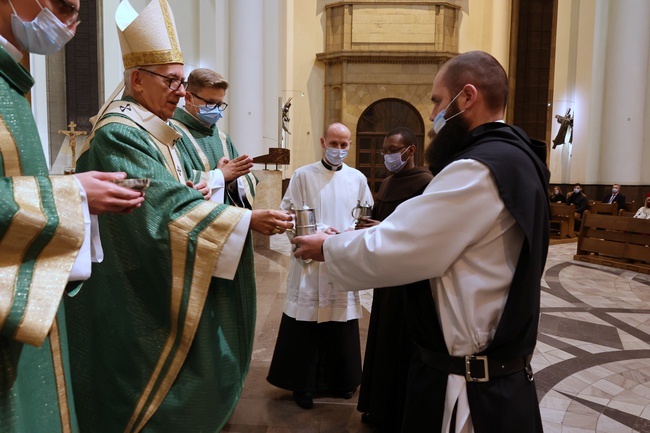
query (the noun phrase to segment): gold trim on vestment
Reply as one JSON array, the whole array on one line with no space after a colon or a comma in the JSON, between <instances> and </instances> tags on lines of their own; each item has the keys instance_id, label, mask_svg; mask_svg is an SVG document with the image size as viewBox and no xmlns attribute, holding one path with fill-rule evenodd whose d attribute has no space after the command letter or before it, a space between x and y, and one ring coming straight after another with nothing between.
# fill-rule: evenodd
<instances>
[{"instance_id":1,"label":"gold trim on vestment","mask_svg":"<svg viewBox=\"0 0 650 433\"><path fill-rule=\"evenodd\" d=\"M56 318L51 326L50 337L50 343L53 363L55 382L58 398L58 405L61 422L61 427L62 433L71 433L72 429L70 417L70 410L66 385L65 372L62 353L61 349L59 327Z\"/></svg>"},{"instance_id":2,"label":"gold trim on vestment","mask_svg":"<svg viewBox=\"0 0 650 433\"><path fill-rule=\"evenodd\" d=\"M130 118L126 118L117 116L104 117L98 124L94 130L85 142L82 151L82 153L89 150L90 142L100 128L111 123L118 123L130 127L140 129L139 125L135 121ZM145 129L144 129L152 140L153 144L162 155L165 161L167 170L176 180L180 182L179 175L175 169L175 165L171 153L174 149L170 146L167 146L157 140Z\"/></svg>"},{"instance_id":3,"label":"gold trim on vestment","mask_svg":"<svg viewBox=\"0 0 650 433\"><path fill-rule=\"evenodd\" d=\"M203 202L169 224L171 248L172 276L171 283L171 329L155 368L139 400L124 432L139 432L154 414L168 393L184 362L194 337L199 322L211 279L223 244L230 234L243 214L243 211L230 207L223 211L213 223L209 225L198 237L194 265L186 315L181 332L181 340L175 352L171 352L178 337L178 322L185 284L187 252L189 243L189 234L197 225L202 222L215 207L213 203ZM163 367L171 356L172 360L167 372L163 372ZM144 406L151 396L151 401L147 407ZM161 385L154 391L155 386L159 381ZM142 417L136 426L135 423L142 413Z\"/></svg>"},{"instance_id":4,"label":"gold trim on vestment","mask_svg":"<svg viewBox=\"0 0 650 433\"><path fill-rule=\"evenodd\" d=\"M185 124L178 120L174 119L170 119L171 123L175 126L179 128L188 138L193 146L196 150L206 173L213 169L210 165L209 159L204 152Z\"/></svg>"},{"instance_id":5,"label":"gold trim on vestment","mask_svg":"<svg viewBox=\"0 0 650 433\"><path fill-rule=\"evenodd\" d=\"M4 120L0 115L0 153L2 157L4 172L4 177L22 176L22 172L19 154L16 141Z\"/></svg>"},{"instance_id":6,"label":"gold trim on vestment","mask_svg":"<svg viewBox=\"0 0 650 433\"><path fill-rule=\"evenodd\" d=\"M47 222L47 218L41 207L41 200L38 182L34 177L13 177L13 187L14 199L20 208L13 218L5 234L0 241L0 285L0 330L9 316L14 299L17 277L26 251L45 226Z\"/></svg>"},{"instance_id":7,"label":"gold trim on vestment","mask_svg":"<svg viewBox=\"0 0 650 433\"><path fill-rule=\"evenodd\" d=\"M75 179L71 176L52 176L51 179L54 202L59 220L59 224L52 238L39 254L34 267L30 286L29 295L21 323L17 328L15 338L22 342L37 346L41 345L47 335L54 320L73 265L83 242L85 229L81 195Z\"/></svg>"}]
</instances>

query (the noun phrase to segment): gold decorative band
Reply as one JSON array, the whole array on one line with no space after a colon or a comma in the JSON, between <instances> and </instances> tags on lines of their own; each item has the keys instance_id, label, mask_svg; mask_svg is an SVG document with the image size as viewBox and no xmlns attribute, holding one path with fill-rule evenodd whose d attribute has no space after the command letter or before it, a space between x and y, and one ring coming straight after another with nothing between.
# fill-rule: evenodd
<instances>
[{"instance_id":1,"label":"gold decorative band","mask_svg":"<svg viewBox=\"0 0 650 433\"><path fill-rule=\"evenodd\" d=\"M124 54L123 57L124 68L127 69L138 66L157 65L178 63L182 64L184 63L181 51L177 49L171 49L167 50L142 52L135 52Z\"/></svg>"}]
</instances>

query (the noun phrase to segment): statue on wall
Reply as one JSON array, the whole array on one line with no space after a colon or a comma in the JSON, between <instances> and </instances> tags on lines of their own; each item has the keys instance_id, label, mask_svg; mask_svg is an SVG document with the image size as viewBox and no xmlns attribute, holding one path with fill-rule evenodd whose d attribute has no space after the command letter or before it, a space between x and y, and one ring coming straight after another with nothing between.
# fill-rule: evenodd
<instances>
[{"instance_id":1,"label":"statue on wall","mask_svg":"<svg viewBox=\"0 0 650 433\"><path fill-rule=\"evenodd\" d=\"M286 133L291 134L291 133L288 129L288 125L290 121L289 114L289 110L291 106L292 97L290 97L285 103L282 109L282 128Z\"/></svg>"},{"instance_id":2,"label":"statue on wall","mask_svg":"<svg viewBox=\"0 0 650 433\"><path fill-rule=\"evenodd\" d=\"M565 116L555 115L557 122L560 123L560 128L556 136L553 140L553 144L552 148L555 149L559 145L566 143L566 136L569 129L571 129L571 134L569 139L569 143L572 143L573 137L573 123L574 119L570 108L568 108Z\"/></svg>"}]
</instances>

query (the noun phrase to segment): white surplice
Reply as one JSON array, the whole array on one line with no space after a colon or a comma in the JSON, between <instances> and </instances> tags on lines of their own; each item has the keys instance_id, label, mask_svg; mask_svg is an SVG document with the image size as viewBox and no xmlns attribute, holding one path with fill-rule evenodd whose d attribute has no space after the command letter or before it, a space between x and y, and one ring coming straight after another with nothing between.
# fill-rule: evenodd
<instances>
[{"instance_id":1,"label":"white surplice","mask_svg":"<svg viewBox=\"0 0 650 433\"><path fill-rule=\"evenodd\" d=\"M315 216L319 231L332 227L342 232L347 229L354 227L355 220L351 212L358 202L373 204L373 199L367 184L367 179L361 172L344 164L339 171L328 170L320 161L297 169L291 178L289 185L281 204L282 209L289 210L292 204L299 210L304 204L315 209ZM328 264L316 262L307 263L292 256L288 276L284 313L299 321L314 321L318 322L337 321L346 321L362 317L359 295L355 292L346 292L347 285L345 281L335 282L329 270Z\"/></svg>"},{"instance_id":2,"label":"white surplice","mask_svg":"<svg viewBox=\"0 0 650 433\"><path fill-rule=\"evenodd\" d=\"M451 163L434 178L421 196L415 197L403 203L379 225L366 230L329 237L324 244L325 260L333 278L352 291L369 287L394 286L429 279L434 301L448 351L452 356L463 356L477 353L486 348L492 340L504 308L524 238L523 233L501 199L495 181L488 168L478 161L467 159ZM459 432L473 432L464 376L450 375L448 380L442 433L448 433L453 406L457 404L457 422L452 431ZM436 320L432 311L431 319Z\"/></svg>"}]
</instances>

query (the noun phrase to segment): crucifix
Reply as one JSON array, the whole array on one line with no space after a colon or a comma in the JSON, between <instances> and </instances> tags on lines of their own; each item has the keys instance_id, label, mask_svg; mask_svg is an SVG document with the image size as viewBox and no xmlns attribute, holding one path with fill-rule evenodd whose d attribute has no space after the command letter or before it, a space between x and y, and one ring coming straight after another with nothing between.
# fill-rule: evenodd
<instances>
[{"instance_id":1,"label":"crucifix","mask_svg":"<svg viewBox=\"0 0 650 433\"><path fill-rule=\"evenodd\" d=\"M77 124L71 120L67 130L59 130L58 133L68 136L69 141L68 143L70 147L72 155L72 166L65 169L65 174L70 174L74 173L75 169L76 159L76 140L77 136L81 135L85 135L88 133L85 131L80 131L76 130Z\"/></svg>"}]
</instances>

